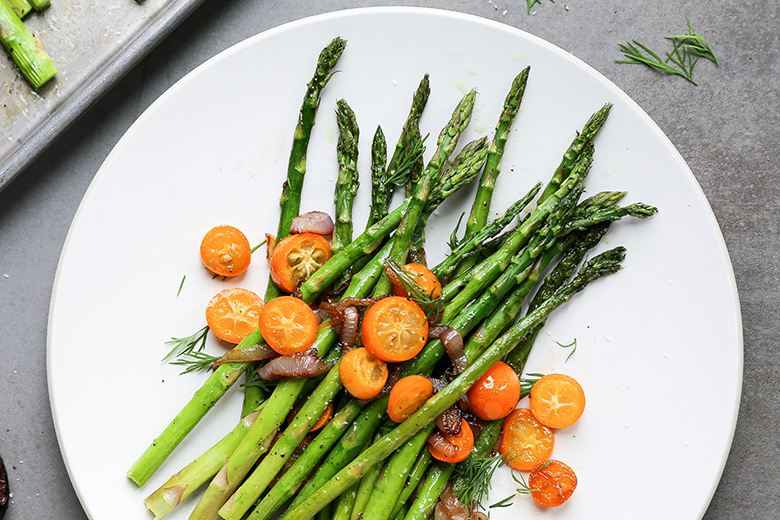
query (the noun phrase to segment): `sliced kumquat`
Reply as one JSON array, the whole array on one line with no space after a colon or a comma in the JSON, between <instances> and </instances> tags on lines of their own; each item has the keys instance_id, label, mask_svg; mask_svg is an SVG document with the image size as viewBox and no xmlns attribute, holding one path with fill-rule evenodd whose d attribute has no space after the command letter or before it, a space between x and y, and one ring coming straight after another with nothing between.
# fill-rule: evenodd
<instances>
[{"instance_id":1,"label":"sliced kumquat","mask_svg":"<svg viewBox=\"0 0 780 520\"><path fill-rule=\"evenodd\" d=\"M280 354L285 355L304 351L310 348L316 339L318 328L317 319L311 307L302 300L291 296L281 296L269 301L262 310L259 321L259 327L263 337L270 347Z\"/></svg>"},{"instance_id":2,"label":"sliced kumquat","mask_svg":"<svg viewBox=\"0 0 780 520\"><path fill-rule=\"evenodd\" d=\"M218 338L231 343L240 343L246 335L258 328L259 317L264 307L262 299L255 293L246 289L238 288L228 288L220 292L211 299L206 308L206 318L209 328Z\"/></svg>"},{"instance_id":3,"label":"sliced kumquat","mask_svg":"<svg viewBox=\"0 0 780 520\"><path fill-rule=\"evenodd\" d=\"M402 422L419 409L434 393L433 383L428 378L418 375L411 375L402 378L393 385L390 391L388 398L387 412L390 419L398 423Z\"/></svg>"},{"instance_id":4,"label":"sliced kumquat","mask_svg":"<svg viewBox=\"0 0 780 520\"><path fill-rule=\"evenodd\" d=\"M519 378L514 370L504 362L498 361L481 377L472 386L467 393L469 410L481 420L496 420L506 417L516 407L521 395L521 384Z\"/></svg>"},{"instance_id":5,"label":"sliced kumquat","mask_svg":"<svg viewBox=\"0 0 780 520\"><path fill-rule=\"evenodd\" d=\"M547 374L534 383L529 396L529 407L536 418L543 424L552 428L563 428L573 425L583 414L585 406L585 394L580 384L572 377L562 374Z\"/></svg>"},{"instance_id":6,"label":"sliced kumquat","mask_svg":"<svg viewBox=\"0 0 780 520\"><path fill-rule=\"evenodd\" d=\"M386 383L389 372L385 362L377 358L365 348L355 348L343 355L339 364L339 374L345 389L354 397L358 399L370 399L378 395Z\"/></svg>"},{"instance_id":7,"label":"sliced kumquat","mask_svg":"<svg viewBox=\"0 0 780 520\"><path fill-rule=\"evenodd\" d=\"M417 285L422 293L431 299L438 298L441 294L441 284L433 272L424 265L419 263L410 263L401 267L401 270L409 274L408 279ZM394 294L404 297L409 297L408 291L404 285L394 280L393 285Z\"/></svg>"},{"instance_id":8,"label":"sliced kumquat","mask_svg":"<svg viewBox=\"0 0 780 520\"><path fill-rule=\"evenodd\" d=\"M215 227L207 232L201 243L200 250L201 260L206 268L217 275L230 277L239 275L246 271L250 263L251 257L251 247L245 235L235 227L227 225Z\"/></svg>"},{"instance_id":9,"label":"sliced kumquat","mask_svg":"<svg viewBox=\"0 0 780 520\"><path fill-rule=\"evenodd\" d=\"M530 471L541 462L550 458L554 445L554 434L552 430L538 421L533 415L529 409L521 408L513 411L505 419L503 425L503 436L500 444L499 451L512 469L519 471Z\"/></svg>"},{"instance_id":10,"label":"sliced kumquat","mask_svg":"<svg viewBox=\"0 0 780 520\"><path fill-rule=\"evenodd\" d=\"M387 362L401 362L411 359L421 351L427 340L428 334L428 322L424 311L414 301L398 296L390 296L379 301L370 307L365 314L361 327L361 337L364 347L376 357Z\"/></svg>"},{"instance_id":11,"label":"sliced kumquat","mask_svg":"<svg viewBox=\"0 0 780 520\"><path fill-rule=\"evenodd\" d=\"M567 465L555 459L539 463L529 475L528 484L533 499L540 504L549 507L558 507L570 498L577 486L577 478L575 472Z\"/></svg>"},{"instance_id":12,"label":"sliced kumquat","mask_svg":"<svg viewBox=\"0 0 780 520\"><path fill-rule=\"evenodd\" d=\"M273 281L279 288L288 293L292 293L300 283L304 282L332 256L330 245L326 239L319 235L312 233L303 233L288 236L276 244L272 252L270 268Z\"/></svg>"},{"instance_id":13,"label":"sliced kumquat","mask_svg":"<svg viewBox=\"0 0 780 520\"><path fill-rule=\"evenodd\" d=\"M444 462L453 463L461 462L467 458L471 452L474 446L474 437L472 429L465 419L461 419L461 431L456 435L449 435L437 430L429 439L429 450L433 458Z\"/></svg>"}]
</instances>

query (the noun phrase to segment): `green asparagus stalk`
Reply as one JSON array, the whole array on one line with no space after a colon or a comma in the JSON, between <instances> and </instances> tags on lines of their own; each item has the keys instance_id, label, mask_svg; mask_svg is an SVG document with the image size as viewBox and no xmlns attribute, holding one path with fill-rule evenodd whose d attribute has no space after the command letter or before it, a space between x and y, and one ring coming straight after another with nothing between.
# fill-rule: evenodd
<instances>
[{"instance_id":1,"label":"green asparagus stalk","mask_svg":"<svg viewBox=\"0 0 780 520\"><path fill-rule=\"evenodd\" d=\"M428 439L433 432L436 424L432 422L415 434L390 456L380 476L375 485L362 520L389 520L412 466L419 456L421 451L426 448Z\"/></svg>"},{"instance_id":2,"label":"green asparagus stalk","mask_svg":"<svg viewBox=\"0 0 780 520\"><path fill-rule=\"evenodd\" d=\"M465 236L469 237L486 226L496 181L500 173L501 161L512 124L519 110L531 67L527 67L516 76L506 97L503 110L498 121L486 164L482 174L475 198L466 226Z\"/></svg>"},{"instance_id":3,"label":"green asparagus stalk","mask_svg":"<svg viewBox=\"0 0 780 520\"><path fill-rule=\"evenodd\" d=\"M461 264L460 260L467 257L482 247L490 239L495 236L508 226L522 210L528 206L541 189L541 184L539 183L532 188L525 196L511 205L502 216L497 218L477 232L471 235L459 244L458 247L439 264L431 270L439 279L446 279Z\"/></svg>"},{"instance_id":4,"label":"green asparagus stalk","mask_svg":"<svg viewBox=\"0 0 780 520\"><path fill-rule=\"evenodd\" d=\"M340 133L337 145L337 151L339 171L335 194L336 216L331 247L333 253L335 254L352 241L352 232L353 228L352 215L353 204L359 184L359 178L357 169L359 130L354 112L344 99L337 102L337 123Z\"/></svg>"},{"instance_id":5,"label":"green asparagus stalk","mask_svg":"<svg viewBox=\"0 0 780 520\"><path fill-rule=\"evenodd\" d=\"M143 486L159 467L173 450L212 407L216 402L238 378L243 371L245 364L231 362L222 365L210 375L206 381L174 419L154 441L134 464L128 472L128 477L139 486ZM257 330L247 335L244 339L236 348L245 348L257 344L262 338L261 333Z\"/></svg>"},{"instance_id":6,"label":"green asparagus stalk","mask_svg":"<svg viewBox=\"0 0 780 520\"><path fill-rule=\"evenodd\" d=\"M576 267L590 250L598 244L604 236L610 226L610 222L603 222L578 233L573 239L571 246L567 248L554 270L547 276L529 305L530 313L554 293L571 275ZM532 347L545 322L541 322L538 326L531 331L513 351L508 354L505 360L520 376ZM484 325L489 329L492 324L488 322ZM480 335L474 340L479 341Z\"/></svg>"},{"instance_id":7,"label":"green asparagus stalk","mask_svg":"<svg viewBox=\"0 0 780 520\"><path fill-rule=\"evenodd\" d=\"M372 198L371 209L367 225L367 228L388 215L392 197L392 189L387 180L386 172L387 150L387 144L383 131L378 125L372 141L372 164L371 168L372 176Z\"/></svg>"},{"instance_id":8,"label":"green asparagus stalk","mask_svg":"<svg viewBox=\"0 0 780 520\"><path fill-rule=\"evenodd\" d=\"M50 0L29 0L33 8L40 11L49 7L51 2Z\"/></svg>"},{"instance_id":9,"label":"green asparagus stalk","mask_svg":"<svg viewBox=\"0 0 780 520\"><path fill-rule=\"evenodd\" d=\"M417 497L409 508L404 520L424 520L431 517L436 503L455 469L455 465L447 463L436 461L431 467Z\"/></svg>"},{"instance_id":10,"label":"green asparagus stalk","mask_svg":"<svg viewBox=\"0 0 780 520\"><path fill-rule=\"evenodd\" d=\"M421 80L413 96L411 107L387 169L387 177L397 186L405 185L407 189L406 196L411 197L418 182L424 166L421 154L414 152L422 146L422 139L419 127L419 122L430 95L430 84L429 75L425 74Z\"/></svg>"},{"instance_id":11,"label":"green asparagus stalk","mask_svg":"<svg viewBox=\"0 0 780 520\"><path fill-rule=\"evenodd\" d=\"M359 483L356 483L340 496L338 500L334 505L333 510L333 515L332 520L349 520L357 497Z\"/></svg>"},{"instance_id":12,"label":"green asparagus stalk","mask_svg":"<svg viewBox=\"0 0 780 520\"><path fill-rule=\"evenodd\" d=\"M32 8L32 6L28 0L8 0L9 4L20 19L22 19L29 13Z\"/></svg>"},{"instance_id":13,"label":"green asparagus stalk","mask_svg":"<svg viewBox=\"0 0 780 520\"><path fill-rule=\"evenodd\" d=\"M214 476L224 464L229 456L245 435L260 413L259 409L245 416L234 429L200 457L173 476L164 484L144 500L148 509L155 515L155 519L161 519L173 510L179 503L193 492L201 485ZM263 441L270 445L273 438L269 437Z\"/></svg>"},{"instance_id":14,"label":"green asparagus stalk","mask_svg":"<svg viewBox=\"0 0 780 520\"><path fill-rule=\"evenodd\" d=\"M300 203L302 188L306 171L306 160L308 147L320 102L321 93L335 72L335 67L345 48L346 41L338 37L332 40L321 52L312 78L309 83L301 106L297 125L294 134L288 166L287 179L284 185L280 200L281 212L276 239L280 241L288 235L293 220L300 212ZM264 300L268 301L282 294L270 278Z\"/></svg>"},{"instance_id":15,"label":"green asparagus stalk","mask_svg":"<svg viewBox=\"0 0 780 520\"><path fill-rule=\"evenodd\" d=\"M402 518L406 516L406 512L404 508L414 492L426 474L429 467L433 459L430 450L423 448L419 456L410 472L405 486L401 492L389 518L397 518L400 514Z\"/></svg>"},{"instance_id":16,"label":"green asparagus stalk","mask_svg":"<svg viewBox=\"0 0 780 520\"><path fill-rule=\"evenodd\" d=\"M456 147L459 137L469 124L477 91L473 90L464 96L452 115L450 121L441 132L437 144L437 148L410 200L409 205L400 224L393 237L392 242L391 258L397 263L404 264L413 234L418 227L429 196L437 183L449 157ZM376 294L386 294L390 292L391 284L389 279L385 274L377 284Z\"/></svg>"},{"instance_id":17,"label":"green asparagus stalk","mask_svg":"<svg viewBox=\"0 0 780 520\"><path fill-rule=\"evenodd\" d=\"M624 248L617 248L597 256L584 266L573 280L563 286L549 299L532 313L526 316L496 341L473 363L454 380L430 399L413 415L368 448L349 465L340 471L325 485L302 504L284 516L282 520L301 520L309 517L321 509L360 478L368 469L387 457L407 440L428 425L439 415L456 402L484 372L514 348L527 333L548 316L550 312L567 301L593 280L617 271L625 254Z\"/></svg>"},{"instance_id":18,"label":"green asparagus stalk","mask_svg":"<svg viewBox=\"0 0 780 520\"><path fill-rule=\"evenodd\" d=\"M37 35L31 34L7 0L0 0L0 40L23 75L33 88L37 90L56 75L56 69L52 60L46 53L40 39ZM32 2L34 7L36 2Z\"/></svg>"},{"instance_id":19,"label":"green asparagus stalk","mask_svg":"<svg viewBox=\"0 0 780 520\"><path fill-rule=\"evenodd\" d=\"M378 464L366 472L360 480L358 486L358 491L351 515L351 520L362 520L362 517L365 512L368 501L383 468Z\"/></svg>"},{"instance_id":20,"label":"green asparagus stalk","mask_svg":"<svg viewBox=\"0 0 780 520\"><path fill-rule=\"evenodd\" d=\"M490 280L495 278L497 274L505 270L512 258L545 222L550 214L568 194L578 186L589 170L592 159L592 153L580 155L570 175L557 191L536 207L532 214L522 223L499 250L469 272L467 284L461 285L462 281L456 280L449 283L442 289L442 297L449 301L448 310L449 314L445 314L442 321L446 323L472 300L478 294L486 279ZM458 294L451 297L454 292Z\"/></svg>"},{"instance_id":21,"label":"green asparagus stalk","mask_svg":"<svg viewBox=\"0 0 780 520\"><path fill-rule=\"evenodd\" d=\"M596 135L606 121L613 104L606 104L604 107L592 115L586 123L581 131L575 138L565 153L551 180L542 194L540 198L541 203L558 190L558 189L574 167L580 154L592 143Z\"/></svg>"},{"instance_id":22,"label":"green asparagus stalk","mask_svg":"<svg viewBox=\"0 0 780 520\"><path fill-rule=\"evenodd\" d=\"M318 387L305 402L288 427L256 468L252 470L255 461L239 461L235 464L226 464L228 485L220 490L223 504L219 511L220 516L228 520L236 519L240 520L267 488L273 479L282 468L287 458L298 446L328 405L342 388L337 362ZM251 469L252 471L248 478L244 478Z\"/></svg>"}]
</instances>

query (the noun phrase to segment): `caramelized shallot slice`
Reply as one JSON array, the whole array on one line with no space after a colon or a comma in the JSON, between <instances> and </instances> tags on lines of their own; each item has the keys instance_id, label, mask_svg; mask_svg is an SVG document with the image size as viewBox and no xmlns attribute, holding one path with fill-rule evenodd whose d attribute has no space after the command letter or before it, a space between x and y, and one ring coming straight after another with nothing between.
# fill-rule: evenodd
<instances>
[{"instance_id":1,"label":"caramelized shallot slice","mask_svg":"<svg viewBox=\"0 0 780 520\"><path fill-rule=\"evenodd\" d=\"M344 345L350 347L355 345L357 341L358 331L359 315L357 309L352 306L348 307L345 307L342 312L343 318L339 335L339 341Z\"/></svg>"},{"instance_id":2,"label":"caramelized shallot slice","mask_svg":"<svg viewBox=\"0 0 780 520\"><path fill-rule=\"evenodd\" d=\"M472 512L462 503L458 499L451 484L447 484L447 485L440 495L440 504L446 516L451 520L469 520Z\"/></svg>"},{"instance_id":3,"label":"caramelized shallot slice","mask_svg":"<svg viewBox=\"0 0 780 520\"><path fill-rule=\"evenodd\" d=\"M276 248L276 237L266 232L266 248L267 250L266 255L267 261L270 266L275 246Z\"/></svg>"},{"instance_id":4,"label":"caramelized shallot slice","mask_svg":"<svg viewBox=\"0 0 780 520\"><path fill-rule=\"evenodd\" d=\"M334 224L332 218L326 213L319 211L310 211L294 218L290 230L290 234L312 233L325 236L333 234Z\"/></svg>"},{"instance_id":5,"label":"caramelized shallot slice","mask_svg":"<svg viewBox=\"0 0 780 520\"><path fill-rule=\"evenodd\" d=\"M468 368L469 363L464 351L464 346L463 339L457 330L448 326L437 326L429 328L429 337L436 337L442 341L453 364L455 375Z\"/></svg>"},{"instance_id":6,"label":"caramelized shallot slice","mask_svg":"<svg viewBox=\"0 0 780 520\"><path fill-rule=\"evenodd\" d=\"M309 351L282 356L272 359L262 367L258 368L257 372L260 378L267 380L277 380L287 377L300 378L316 376L326 372L330 367L318 356Z\"/></svg>"},{"instance_id":7,"label":"caramelized shallot slice","mask_svg":"<svg viewBox=\"0 0 780 520\"><path fill-rule=\"evenodd\" d=\"M443 433L437 430L429 437L427 442L437 451L448 458L453 458L458 455L459 447L445 438Z\"/></svg>"},{"instance_id":8,"label":"caramelized shallot slice","mask_svg":"<svg viewBox=\"0 0 780 520\"><path fill-rule=\"evenodd\" d=\"M212 365L212 369L216 369L221 365L228 362L246 362L266 360L277 355L277 353L269 346L264 344L259 346L259 344L243 348L235 348L229 351Z\"/></svg>"},{"instance_id":9,"label":"caramelized shallot slice","mask_svg":"<svg viewBox=\"0 0 780 520\"><path fill-rule=\"evenodd\" d=\"M460 410L457 406L453 405L446 410L435 419L436 424L440 431L451 436L458 435L460 432L462 424L462 415Z\"/></svg>"}]
</instances>

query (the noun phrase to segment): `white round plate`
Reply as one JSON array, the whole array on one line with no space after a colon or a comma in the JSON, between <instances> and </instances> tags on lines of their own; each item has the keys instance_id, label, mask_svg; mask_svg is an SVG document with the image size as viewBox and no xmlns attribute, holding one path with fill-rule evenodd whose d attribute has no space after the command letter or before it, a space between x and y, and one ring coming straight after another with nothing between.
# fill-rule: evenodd
<instances>
[{"instance_id":1,"label":"white round plate","mask_svg":"<svg viewBox=\"0 0 780 520\"><path fill-rule=\"evenodd\" d=\"M742 338L738 299L727 251L710 208L688 167L669 141L641 109L609 81L571 55L527 33L480 18L427 9L381 8L333 13L285 25L256 36L218 55L177 83L141 116L107 158L79 208L62 254L51 303L48 352L50 394L59 441L71 479L89 517L94 520L150 518L141 500L230 429L238 419L241 395L232 390L182 444L142 490L124 476L132 463L199 387L203 375L179 375L180 368L161 362L169 337L189 335L204 325L203 308L213 294L235 284L263 292L269 271L260 250L248 272L234 280L213 279L199 264L198 246L204 233L216 224L231 223L244 231L254 245L276 229L279 197L300 102L320 50L337 34L349 41L336 73L325 91L310 148L302 210L332 210L335 173L335 100L345 98L355 111L362 131L360 165L362 184L356 204L356 229L365 221L369 198L369 145L376 126L381 124L392 146L407 113L412 93L425 72L431 75L432 94L420 125L430 136L428 151L463 93L474 86L479 93L471 125L462 142L491 134L512 78L528 64L532 68L522 108L511 133L493 208L501 212L536 182L548 180L573 137L591 114L610 101L615 106L596 143L596 156L586 191L627 190L626 202L644 201L661 210L653 219L616 222L600 249L624 244L629 252L622 272L595 283L554 314L539 339L526 370L530 372L565 372L582 382L589 404L579 423L558 433L554 456L568 463L579 476L578 490L562 508L543 511L526 496L516 496L511 507L491 509L491 518L642 519L694 519L703 516L722 472L734 430L741 388ZM461 211L469 209L472 189L447 203L431 220L427 236L430 263L437 263L447 252L446 241ZM503 467L490 494L490 504L511 495L517 487ZM185 519L195 500L189 500L169 518ZM211 354L225 349L210 338L207 348ZM576 352L560 347L576 339Z\"/></svg>"}]
</instances>

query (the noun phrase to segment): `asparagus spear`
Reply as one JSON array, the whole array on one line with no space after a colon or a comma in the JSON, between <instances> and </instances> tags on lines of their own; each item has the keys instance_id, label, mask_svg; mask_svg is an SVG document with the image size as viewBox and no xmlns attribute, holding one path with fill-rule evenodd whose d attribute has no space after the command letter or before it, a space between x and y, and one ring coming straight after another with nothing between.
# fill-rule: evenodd
<instances>
[{"instance_id":1,"label":"asparagus spear","mask_svg":"<svg viewBox=\"0 0 780 520\"><path fill-rule=\"evenodd\" d=\"M198 487L216 474L245 435L260 413L260 409L258 409L243 418L236 427L211 448L195 461L170 478L165 484L147 497L144 501L148 509L155 515L155 519L162 518L172 511L181 501L195 491ZM269 446L272 440L273 436L269 436L263 441Z\"/></svg>"},{"instance_id":2,"label":"asparagus spear","mask_svg":"<svg viewBox=\"0 0 780 520\"><path fill-rule=\"evenodd\" d=\"M321 51L314 74L308 85L300 111L297 125L294 133L292 147L288 165L287 180L284 185L280 200L281 212L276 238L279 242L288 235L293 220L300 212L301 191L306 171L306 159L308 147L320 102L321 93L335 72L334 69L346 46L346 41L341 38L335 38ZM282 294L270 278L265 296L265 302Z\"/></svg>"},{"instance_id":3,"label":"asparagus spear","mask_svg":"<svg viewBox=\"0 0 780 520\"><path fill-rule=\"evenodd\" d=\"M41 10L45 9L49 7L51 2L50 0L29 0L29 1L33 8L37 10Z\"/></svg>"},{"instance_id":4,"label":"asparagus spear","mask_svg":"<svg viewBox=\"0 0 780 520\"><path fill-rule=\"evenodd\" d=\"M288 170L288 177L283 187L281 199L281 214L277 237L280 239L288 235L292 220L299 213L302 184L306 169L306 152L318 105L321 91L332 76L335 65L344 50L346 43L342 38L335 38L320 54L314 75L310 83L300 111L299 121L295 131ZM140 486L143 486L175 448L217 401L238 378L246 367L246 363L225 363L212 373L204 384L160 435L147 449L128 471L128 477ZM257 344L263 339L259 330L254 330L235 348L243 348ZM270 279L265 301L269 301L279 294L275 285ZM5 0L0 0L0 9L2 4Z\"/></svg>"},{"instance_id":5,"label":"asparagus spear","mask_svg":"<svg viewBox=\"0 0 780 520\"><path fill-rule=\"evenodd\" d=\"M20 19L22 19L29 13L32 8L32 6L28 0L8 0L9 4Z\"/></svg>"},{"instance_id":6,"label":"asparagus spear","mask_svg":"<svg viewBox=\"0 0 780 520\"><path fill-rule=\"evenodd\" d=\"M424 167L422 155L416 152L423 145L419 126L419 122L430 95L430 82L429 75L425 74L413 96L410 112L404 124L394 152L387 169L387 178L397 186L405 185L407 189L406 196L411 197ZM407 177L411 178L406 182Z\"/></svg>"},{"instance_id":7,"label":"asparagus spear","mask_svg":"<svg viewBox=\"0 0 780 520\"><path fill-rule=\"evenodd\" d=\"M422 451L427 445L427 440L433 432L436 424L432 422L410 438L390 457L374 487L364 514L361 520L386 520L392 517L393 510L412 466Z\"/></svg>"},{"instance_id":8,"label":"asparagus spear","mask_svg":"<svg viewBox=\"0 0 780 520\"><path fill-rule=\"evenodd\" d=\"M540 198L540 202L544 201L558 189L574 167L580 154L592 143L596 135L606 121L606 120L613 105L608 103L598 111L591 116L584 126L582 130L575 138L565 153L554 175Z\"/></svg>"},{"instance_id":9,"label":"asparagus spear","mask_svg":"<svg viewBox=\"0 0 780 520\"><path fill-rule=\"evenodd\" d=\"M500 173L501 160L512 124L519 110L530 70L528 66L516 76L506 97L503 110L498 121L486 164L482 174L475 198L466 226L465 236L469 237L485 226L490 210L492 196L496 181Z\"/></svg>"},{"instance_id":10,"label":"asparagus spear","mask_svg":"<svg viewBox=\"0 0 780 520\"><path fill-rule=\"evenodd\" d=\"M38 35L31 34L7 0L0 0L0 40L23 75L33 88L37 90L56 75L56 69L52 60L46 53Z\"/></svg>"},{"instance_id":11,"label":"asparagus spear","mask_svg":"<svg viewBox=\"0 0 780 520\"><path fill-rule=\"evenodd\" d=\"M448 159L454 150L460 136L469 124L477 91L473 90L464 96L452 115L450 122L441 132L437 144L437 148L411 198L406 212L392 240L391 258L397 263L403 264L407 255L412 236L418 227L429 196L437 183ZM376 294L384 294L390 292L391 282L387 276L383 276L377 285Z\"/></svg>"},{"instance_id":12,"label":"asparagus spear","mask_svg":"<svg viewBox=\"0 0 780 520\"><path fill-rule=\"evenodd\" d=\"M432 455L428 449L423 449L410 472L405 486L400 493L395 506L389 518L395 518L401 515L403 508L407 503L411 496L427 473L427 470L433 459ZM401 518L405 517L407 512L403 511Z\"/></svg>"},{"instance_id":13,"label":"asparagus spear","mask_svg":"<svg viewBox=\"0 0 780 520\"><path fill-rule=\"evenodd\" d=\"M371 209L367 226L370 226L388 215L392 196L392 190L387 181L386 170L385 166L387 158L387 144L383 131L378 125L372 141L372 164L371 168L372 176L372 198Z\"/></svg>"},{"instance_id":14,"label":"asparagus spear","mask_svg":"<svg viewBox=\"0 0 780 520\"><path fill-rule=\"evenodd\" d=\"M359 180L357 168L359 131L355 115L345 100L341 99L337 103L337 123L340 133L337 145L337 152L339 167L339 172L335 194L336 216L331 249L334 254L352 242L352 208L359 184Z\"/></svg>"},{"instance_id":15,"label":"asparagus spear","mask_svg":"<svg viewBox=\"0 0 780 520\"><path fill-rule=\"evenodd\" d=\"M407 520L423 520L430 517L441 494L455 469L455 465L447 463L436 461L431 467L417 497L410 507L405 518Z\"/></svg>"},{"instance_id":16,"label":"asparagus spear","mask_svg":"<svg viewBox=\"0 0 780 520\"><path fill-rule=\"evenodd\" d=\"M594 258L584 266L572 281L564 285L542 305L513 326L500 338L493 343L474 363L443 389L426 402L417 412L367 449L348 466L343 469L301 505L284 515L283 520L302 520L316 513L356 481L370 468L385 458L457 401L484 372L514 348L527 333L548 316L550 312L567 301L593 280L617 271L625 254L625 248L615 248Z\"/></svg>"}]
</instances>

